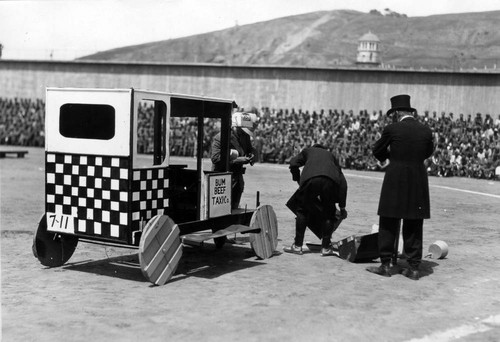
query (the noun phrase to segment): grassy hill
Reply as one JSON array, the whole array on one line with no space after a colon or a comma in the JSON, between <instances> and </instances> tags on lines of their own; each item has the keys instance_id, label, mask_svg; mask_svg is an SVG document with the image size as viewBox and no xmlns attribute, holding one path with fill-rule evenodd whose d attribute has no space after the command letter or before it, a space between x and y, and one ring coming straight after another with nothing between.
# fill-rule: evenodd
<instances>
[{"instance_id":1,"label":"grassy hill","mask_svg":"<svg viewBox=\"0 0 500 342\"><path fill-rule=\"evenodd\" d=\"M370 31L380 38L383 64L398 67L453 69L492 68L496 65L500 70L500 31L497 26L500 19L500 11L438 15L423 17L392 16L347 10L316 12L271 20L193 36L113 49L80 58L80 60L97 60L135 62L199 63L216 63L232 65L267 65L325 67L355 65L358 41L361 36Z\"/></svg>"}]
</instances>

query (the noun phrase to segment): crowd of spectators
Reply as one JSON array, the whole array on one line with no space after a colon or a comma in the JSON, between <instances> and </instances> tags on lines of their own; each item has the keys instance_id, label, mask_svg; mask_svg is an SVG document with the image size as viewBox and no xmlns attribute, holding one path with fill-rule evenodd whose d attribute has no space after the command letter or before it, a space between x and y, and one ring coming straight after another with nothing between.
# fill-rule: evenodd
<instances>
[{"instance_id":1,"label":"crowd of spectators","mask_svg":"<svg viewBox=\"0 0 500 342\"><path fill-rule=\"evenodd\" d=\"M299 150L315 143L321 143L337 155L342 166L347 169L368 170L380 170L384 168L371 154L371 146L380 136L384 126L390 123L391 119L380 110L369 113L365 110L356 115L351 111L347 112L334 110L314 112L289 110L271 110L265 107L262 112L259 127L256 132L255 144L259 151L259 161L285 163ZM462 113L456 118L453 113L440 112L441 114L425 112L417 116L418 120L428 125L433 131L436 149L432 157L426 161L429 175L445 177L454 176L489 179L498 179L496 171L500 164L500 115L495 119L489 114L476 113L475 118L469 113L466 118Z\"/></svg>"},{"instance_id":2,"label":"crowd of spectators","mask_svg":"<svg viewBox=\"0 0 500 342\"><path fill-rule=\"evenodd\" d=\"M286 164L301 149L319 142L336 154L344 169L381 171L383 167L371 154L371 146L379 138L384 126L390 123L390 119L380 110L369 113L365 109L356 114L352 111L336 110L306 111L291 109L280 110L263 108L259 112L260 121L254 136L257 162ZM500 114L496 119L488 114L475 113L476 116L460 114L456 117L451 113L425 112L417 116L418 120L430 126L433 132L436 149L432 157L426 161L429 175L444 177L454 176L487 179L498 179L497 171L500 165ZM0 98L0 145L44 146L44 100L16 99ZM174 118L171 123L170 148L171 155L184 156L194 156L197 149L197 124L195 120L187 118ZM153 129L151 119L152 107L140 106L139 111L138 138L138 153L151 153ZM204 127L203 156L210 156L211 139L219 130L218 122L206 120Z\"/></svg>"},{"instance_id":3,"label":"crowd of spectators","mask_svg":"<svg viewBox=\"0 0 500 342\"><path fill-rule=\"evenodd\" d=\"M33 100L29 99L7 98L0 98L0 145L7 145L38 146L44 146L45 138L44 133L45 102L40 99Z\"/></svg>"}]
</instances>

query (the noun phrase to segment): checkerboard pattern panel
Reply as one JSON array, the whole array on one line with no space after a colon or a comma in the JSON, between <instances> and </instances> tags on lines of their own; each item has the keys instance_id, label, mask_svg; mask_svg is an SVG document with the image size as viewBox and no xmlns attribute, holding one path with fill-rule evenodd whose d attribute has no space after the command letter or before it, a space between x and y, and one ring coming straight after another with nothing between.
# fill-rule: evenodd
<instances>
[{"instance_id":1,"label":"checkerboard pattern panel","mask_svg":"<svg viewBox=\"0 0 500 342\"><path fill-rule=\"evenodd\" d=\"M117 157L82 155L53 153L47 152L46 157L46 212L69 215L75 217L75 233L82 235L98 236L108 239L128 242L131 234L129 230L129 195L130 191L129 168L130 162L127 157Z\"/></svg>"},{"instance_id":2,"label":"checkerboard pattern panel","mask_svg":"<svg viewBox=\"0 0 500 342\"><path fill-rule=\"evenodd\" d=\"M168 170L165 168L152 168L150 169L139 169L133 170L132 191L132 201L131 205L132 209L132 224L135 230L139 229L141 221L146 222L156 215L163 214L169 205L169 199L168 188L169 184L168 175Z\"/></svg>"}]
</instances>

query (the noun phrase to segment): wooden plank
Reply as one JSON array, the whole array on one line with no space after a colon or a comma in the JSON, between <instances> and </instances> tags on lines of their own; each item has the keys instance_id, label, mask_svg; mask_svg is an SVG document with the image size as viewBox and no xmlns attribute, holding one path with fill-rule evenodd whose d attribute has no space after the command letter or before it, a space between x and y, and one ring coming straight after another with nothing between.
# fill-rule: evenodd
<instances>
[{"instance_id":1,"label":"wooden plank","mask_svg":"<svg viewBox=\"0 0 500 342\"><path fill-rule=\"evenodd\" d=\"M256 233L260 232L260 228L256 228L239 224L235 224L225 228L212 233L197 233L189 234L182 236L182 241L188 243L192 242L198 244L210 239L216 238L238 233L247 233L251 232Z\"/></svg>"},{"instance_id":2,"label":"wooden plank","mask_svg":"<svg viewBox=\"0 0 500 342\"><path fill-rule=\"evenodd\" d=\"M207 230L207 227L227 227L233 224L237 223L241 224L248 225L255 210L232 210L232 213L230 215L206 219L207 220L201 220L186 222L178 223L182 236Z\"/></svg>"},{"instance_id":3,"label":"wooden plank","mask_svg":"<svg viewBox=\"0 0 500 342\"><path fill-rule=\"evenodd\" d=\"M160 248L163 241L167 238L170 233L170 229L162 229L163 226L168 226L173 227L175 224L173 220L170 217L162 215L157 215L150 220L145 228L145 232L149 226L151 230L156 230L155 234L149 233L151 234L144 235L144 246L148 246L148 248L145 248L143 256L146 264L148 264L154 256L156 252L155 251Z\"/></svg>"},{"instance_id":4,"label":"wooden plank","mask_svg":"<svg viewBox=\"0 0 500 342\"><path fill-rule=\"evenodd\" d=\"M182 256L182 247L180 244L179 246L175 251L171 258L171 262L164 268L163 272L159 275L157 279L154 283L157 285L162 285L166 283L174 274L176 270Z\"/></svg>"},{"instance_id":5,"label":"wooden plank","mask_svg":"<svg viewBox=\"0 0 500 342\"><path fill-rule=\"evenodd\" d=\"M144 270L150 277L160 265L164 259L168 260L175 252L171 251L177 249L180 244L178 233L178 229L176 225L170 232L166 239L162 241L156 239L157 243L149 245L148 251L154 252L153 256L150 260L145 266Z\"/></svg>"},{"instance_id":6,"label":"wooden plank","mask_svg":"<svg viewBox=\"0 0 500 342\"><path fill-rule=\"evenodd\" d=\"M182 246L179 234L180 231L178 225L169 217L165 215L157 215L148 222L143 232L139 246L139 258L142 274L151 282L157 285L163 285L172 277L176 270L182 254Z\"/></svg>"},{"instance_id":7,"label":"wooden plank","mask_svg":"<svg viewBox=\"0 0 500 342\"><path fill-rule=\"evenodd\" d=\"M306 242L307 249L311 252L320 252L322 249L322 244L320 243L316 243ZM338 250L338 246L336 242L334 243L333 244L333 255L340 256L340 254Z\"/></svg>"},{"instance_id":8,"label":"wooden plank","mask_svg":"<svg viewBox=\"0 0 500 342\"><path fill-rule=\"evenodd\" d=\"M250 243L256 255L262 259L266 259L271 257L276 249L277 245L278 231L278 225L276 216L273 208L269 205L261 205L254 213L250 223L250 227L257 228L261 228L261 233L254 233L250 234Z\"/></svg>"},{"instance_id":9,"label":"wooden plank","mask_svg":"<svg viewBox=\"0 0 500 342\"><path fill-rule=\"evenodd\" d=\"M165 234L168 234L168 231L165 231L161 232L161 227L167 224L171 226L175 224L168 216L164 215L157 215L150 219L147 223L143 233L145 233L149 226L151 228L149 229L159 230L154 234L148 234L145 236L145 240L144 242L145 246L148 246L156 236L156 234L160 233ZM171 222L166 223L168 222L165 221L170 220ZM160 239L161 238L165 236L164 234Z\"/></svg>"},{"instance_id":10,"label":"wooden plank","mask_svg":"<svg viewBox=\"0 0 500 342\"><path fill-rule=\"evenodd\" d=\"M23 158L26 153L27 155L28 151L26 150L4 150L0 151L0 158L5 158L7 155L12 154L16 155L18 159L19 158Z\"/></svg>"},{"instance_id":11,"label":"wooden plank","mask_svg":"<svg viewBox=\"0 0 500 342\"><path fill-rule=\"evenodd\" d=\"M168 281L174 273L177 268L180 258L182 255L182 245L177 237L174 244L167 246L160 251L154 259L154 265L158 265L153 268L153 262L148 270L150 274L149 278L151 282L158 285L162 285Z\"/></svg>"}]
</instances>

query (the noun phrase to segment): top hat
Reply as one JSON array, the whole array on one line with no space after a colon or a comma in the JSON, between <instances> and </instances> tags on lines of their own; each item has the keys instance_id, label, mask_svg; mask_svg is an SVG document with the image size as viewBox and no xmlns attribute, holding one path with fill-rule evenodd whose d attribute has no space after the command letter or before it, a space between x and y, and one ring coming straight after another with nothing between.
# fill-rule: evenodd
<instances>
[{"instance_id":1,"label":"top hat","mask_svg":"<svg viewBox=\"0 0 500 342\"><path fill-rule=\"evenodd\" d=\"M392 108L387 111L387 115L391 114L392 113L397 110L407 110L412 112L416 111L415 109L410 106L410 96L405 94L401 95L399 95L395 96L390 99L391 103L391 107Z\"/></svg>"}]
</instances>

